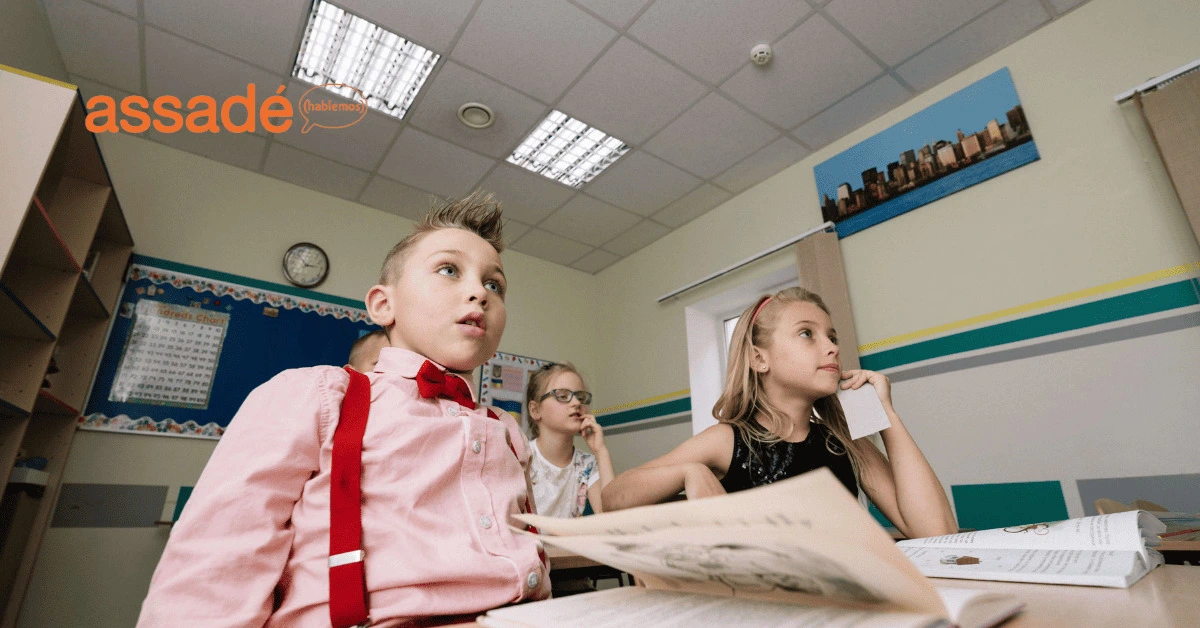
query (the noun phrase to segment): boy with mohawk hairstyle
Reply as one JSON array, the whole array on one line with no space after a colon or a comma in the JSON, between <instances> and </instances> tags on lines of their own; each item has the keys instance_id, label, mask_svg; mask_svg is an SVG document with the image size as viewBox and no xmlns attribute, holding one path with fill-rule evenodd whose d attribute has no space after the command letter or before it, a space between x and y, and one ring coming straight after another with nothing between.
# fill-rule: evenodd
<instances>
[{"instance_id":1,"label":"boy with mohawk hairstyle","mask_svg":"<svg viewBox=\"0 0 1200 628\"><path fill-rule=\"evenodd\" d=\"M500 209L489 196L478 194L433 210L386 256L380 280L366 295L367 312L389 338L371 374L323 366L285 371L250 393L214 452L170 538L141 611L139 626L392 626L414 621L430 624L463 619L501 605L549 596L548 567L534 540L508 529L509 515L530 511L529 450L518 426L508 413L478 406L463 375L480 366L495 353L505 326L506 281L499 255L503 247Z\"/></svg>"}]
</instances>

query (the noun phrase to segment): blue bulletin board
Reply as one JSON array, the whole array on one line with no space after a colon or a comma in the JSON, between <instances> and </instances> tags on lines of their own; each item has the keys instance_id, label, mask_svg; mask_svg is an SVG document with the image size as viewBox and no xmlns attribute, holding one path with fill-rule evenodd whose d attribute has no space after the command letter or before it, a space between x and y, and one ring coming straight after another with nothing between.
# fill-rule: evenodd
<instances>
[{"instance_id":1,"label":"blue bulletin board","mask_svg":"<svg viewBox=\"0 0 1200 628\"><path fill-rule=\"evenodd\" d=\"M525 401L526 384L529 380L529 374L550 363L550 361L505 353L496 352L491 359L484 363L480 371L479 397L482 404L495 406L511 414L529 437L529 419Z\"/></svg>"},{"instance_id":2,"label":"blue bulletin board","mask_svg":"<svg viewBox=\"0 0 1200 628\"><path fill-rule=\"evenodd\" d=\"M86 429L219 439L249 392L285 369L346 363L351 343L374 328L360 302L135 254L80 429Z\"/></svg>"}]
</instances>

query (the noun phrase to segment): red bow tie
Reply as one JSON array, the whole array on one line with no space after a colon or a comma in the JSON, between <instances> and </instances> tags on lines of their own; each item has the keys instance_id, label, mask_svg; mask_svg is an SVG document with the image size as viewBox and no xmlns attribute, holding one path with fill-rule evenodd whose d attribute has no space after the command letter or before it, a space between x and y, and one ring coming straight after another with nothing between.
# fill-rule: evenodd
<instances>
[{"instance_id":1,"label":"red bow tie","mask_svg":"<svg viewBox=\"0 0 1200 628\"><path fill-rule=\"evenodd\" d=\"M476 409L476 404L472 398L471 391L466 381L460 377L448 375L427 359L420 368L415 378L421 397L429 399L439 397L446 398L470 409Z\"/></svg>"}]
</instances>

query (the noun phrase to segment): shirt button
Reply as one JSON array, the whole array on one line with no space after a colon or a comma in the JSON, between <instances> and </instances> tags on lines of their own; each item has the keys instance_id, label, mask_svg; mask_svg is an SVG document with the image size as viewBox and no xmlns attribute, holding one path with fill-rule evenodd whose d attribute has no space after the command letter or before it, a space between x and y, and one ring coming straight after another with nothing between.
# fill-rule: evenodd
<instances>
[{"instance_id":1,"label":"shirt button","mask_svg":"<svg viewBox=\"0 0 1200 628\"><path fill-rule=\"evenodd\" d=\"M527 587L530 589L536 589L540 582L540 575L536 572L532 572L528 574L526 581Z\"/></svg>"},{"instance_id":2,"label":"shirt button","mask_svg":"<svg viewBox=\"0 0 1200 628\"><path fill-rule=\"evenodd\" d=\"M459 406L455 405L448 408L448 413L452 416L456 416L459 414L460 410Z\"/></svg>"},{"instance_id":3,"label":"shirt button","mask_svg":"<svg viewBox=\"0 0 1200 628\"><path fill-rule=\"evenodd\" d=\"M480 516L479 522L481 527L485 529L490 529L493 523L491 518L487 514Z\"/></svg>"},{"instance_id":4,"label":"shirt button","mask_svg":"<svg viewBox=\"0 0 1200 628\"><path fill-rule=\"evenodd\" d=\"M472 443L471 448L474 453L480 453L482 446L481 441L476 440Z\"/></svg>"}]
</instances>

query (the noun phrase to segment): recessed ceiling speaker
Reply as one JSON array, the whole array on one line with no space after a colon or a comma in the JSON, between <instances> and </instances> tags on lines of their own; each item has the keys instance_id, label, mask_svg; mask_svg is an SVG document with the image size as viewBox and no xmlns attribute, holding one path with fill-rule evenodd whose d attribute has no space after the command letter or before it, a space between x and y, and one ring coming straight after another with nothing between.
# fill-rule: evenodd
<instances>
[{"instance_id":1,"label":"recessed ceiling speaker","mask_svg":"<svg viewBox=\"0 0 1200 628\"><path fill-rule=\"evenodd\" d=\"M460 121L467 126L476 129L483 129L489 127L493 124L495 116L492 110L488 106L481 103L474 102L470 102L461 106L458 110L457 116Z\"/></svg>"},{"instance_id":2,"label":"recessed ceiling speaker","mask_svg":"<svg viewBox=\"0 0 1200 628\"><path fill-rule=\"evenodd\" d=\"M772 50L769 44L763 43L753 47L751 51L751 59L753 63L759 66L763 66L769 63L772 57Z\"/></svg>"}]
</instances>

